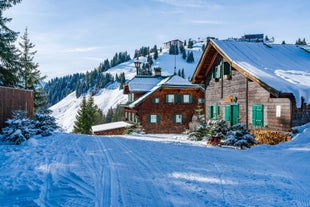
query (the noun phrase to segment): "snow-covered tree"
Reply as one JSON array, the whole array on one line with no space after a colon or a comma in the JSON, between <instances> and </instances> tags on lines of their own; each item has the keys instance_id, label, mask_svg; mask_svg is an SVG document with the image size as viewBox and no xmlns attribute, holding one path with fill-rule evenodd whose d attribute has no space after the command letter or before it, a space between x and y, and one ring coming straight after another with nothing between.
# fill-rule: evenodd
<instances>
[{"instance_id":1,"label":"snow-covered tree","mask_svg":"<svg viewBox=\"0 0 310 207\"><path fill-rule=\"evenodd\" d=\"M27 116L27 112L22 110L18 110L14 112L13 113L13 118L9 119L4 123L6 123L6 127L2 129L3 137L2 136L2 141L19 145L20 144L25 141L29 139L31 135L31 121Z\"/></svg>"},{"instance_id":2,"label":"snow-covered tree","mask_svg":"<svg viewBox=\"0 0 310 207\"><path fill-rule=\"evenodd\" d=\"M59 128L56 123L56 121L54 117L50 115L52 111L48 109L44 110L42 110L35 113L35 118L32 123L33 123L33 126L36 130L36 134L39 134L43 136L48 136L52 134L52 132Z\"/></svg>"},{"instance_id":3,"label":"snow-covered tree","mask_svg":"<svg viewBox=\"0 0 310 207\"><path fill-rule=\"evenodd\" d=\"M226 145L239 146L242 150L244 146L248 148L253 145L258 144L258 143L255 139L249 132L249 131L245 126L244 124L238 124L231 126L226 136L226 140L224 140L223 144Z\"/></svg>"}]
</instances>

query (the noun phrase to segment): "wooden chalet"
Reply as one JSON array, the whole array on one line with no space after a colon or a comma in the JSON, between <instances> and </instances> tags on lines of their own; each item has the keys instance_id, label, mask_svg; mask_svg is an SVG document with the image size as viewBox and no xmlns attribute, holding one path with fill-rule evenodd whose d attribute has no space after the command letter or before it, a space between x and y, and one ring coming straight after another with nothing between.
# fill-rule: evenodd
<instances>
[{"instance_id":1,"label":"wooden chalet","mask_svg":"<svg viewBox=\"0 0 310 207\"><path fill-rule=\"evenodd\" d=\"M193 84L182 78L176 75L167 77L160 76L157 71L156 76L140 76L138 75L130 81L124 87L124 94L128 94L128 102L124 108L124 113L125 120L134 123L140 123L145 133L183 133L187 128L199 104L204 104L204 89L197 84Z\"/></svg>"},{"instance_id":2,"label":"wooden chalet","mask_svg":"<svg viewBox=\"0 0 310 207\"><path fill-rule=\"evenodd\" d=\"M179 48L182 44L183 46L183 41L182 41L178 39L174 39L176 40L172 40L164 43L163 42L164 48L168 49L173 45L174 46L178 46Z\"/></svg>"},{"instance_id":3,"label":"wooden chalet","mask_svg":"<svg viewBox=\"0 0 310 207\"><path fill-rule=\"evenodd\" d=\"M16 88L2 87L0 85L0 131L5 125L5 121L10 118L12 118L12 115L14 111L19 110L23 110L28 112L28 117L32 118L34 114L34 102L33 93L31 90L15 89Z\"/></svg>"},{"instance_id":4,"label":"wooden chalet","mask_svg":"<svg viewBox=\"0 0 310 207\"><path fill-rule=\"evenodd\" d=\"M205 91L205 107L206 117L210 119L223 119L229 122L230 124L243 123L250 129L267 129L274 130L289 131L292 127L304 124L310 121L310 59L309 48L292 45L283 44L283 45L247 42L232 40L209 40L206 49L203 54L192 77L192 83L204 85Z\"/></svg>"}]
</instances>

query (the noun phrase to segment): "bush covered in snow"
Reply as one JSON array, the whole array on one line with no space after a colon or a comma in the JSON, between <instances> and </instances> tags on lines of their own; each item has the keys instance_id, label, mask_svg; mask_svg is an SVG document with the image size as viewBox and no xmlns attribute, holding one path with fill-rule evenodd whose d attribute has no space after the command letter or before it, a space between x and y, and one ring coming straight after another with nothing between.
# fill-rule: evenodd
<instances>
[{"instance_id":1,"label":"bush covered in snow","mask_svg":"<svg viewBox=\"0 0 310 207\"><path fill-rule=\"evenodd\" d=\"M244 124L237 124L232 126L231 126L226 136L226 138L227 139L223 140L223 144L226 145L237 146L241 148L246 147L248 148L253 145L258 144L253 135L250 134L248 129L246 128Z\"/></svg>"},{"instance_id":2,"label":"bush covered in snow","mask_svg":"<svg viewBox=\"0 0 310 207\"><path fill-rule=\"evenodd\" d=\"M196 130L192 131L191 130L188 134L190 140L199 141L204 140L208 140L213 137L218 137L221 139L225 138L228 128L226 122L222 120L211 120L204 124L201 124Z\"/></svg>"},{"instance_id":3,"label":"bush covered in snow","mask_svg":"<svg viewBox=\"0 0 310 207\"><path fill-rule=\"evenodd\" d=\"M236 146L241 147L239 148L248 147L258 143L252 135L250 134L248 129L242 124L237 124L230 127L227 125L226 121L222 120L211 120L205 124L200 125L197 130L189 132L188 135L190 140L199 141L203 140L207 140L209 141L214 138L218 138L221 139L221 144L225 145Z\"/></svg>"},{"instance_id":4,"label":"bush covered in snow","mask_svg":"<svg viewBox=\"0 0 310 207\"><path fill-rule=\"evenodd\" d=\"M13 118L6 120L6 127L2 129L2 134L0 137L3 142L13 143L18 145L27 140L34 135L39 135L46 136L50 135L54 130L58 128L56 124L55 119L49 115L50 111L47 110L39 112L35 114L35 118L36 119L32 120L27 117L27 112L22 110L18 110L13 113Z\"/></svg>"}]
</instances>

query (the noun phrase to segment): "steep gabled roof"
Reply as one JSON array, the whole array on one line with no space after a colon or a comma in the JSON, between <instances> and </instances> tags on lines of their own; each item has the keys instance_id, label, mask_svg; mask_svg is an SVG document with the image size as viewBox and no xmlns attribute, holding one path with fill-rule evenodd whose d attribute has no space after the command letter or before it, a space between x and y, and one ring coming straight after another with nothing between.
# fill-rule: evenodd
<instances>
[{"instance_id":1,"label":"steep gabled roof","mask_svg":"<svg viewBox=\"0 0 310 207\"><path fill-rule=\"evenodd\" d=\"M129 108L133 108L140 104L141 103L148 97L155 92L161 88L165 87L168 88L198 88L202 90L204 90L202 87L196 84L193 84L181 77L176 75L172 75L174 76L170 76L164 79L155 86L147 93L145 94L135 101L128 105Z\"/></svg>"},{"instance_id":2,"label":"steep gabled roof","mask_svg":"<svg viewBox=\"0 0 310 207\"><path fill-rule=\"evenodd\" d=\"M257 82L274 94L285 94L290 93L294 95L296 103L299 107L301 104L301 97L303 97L307 103L310 103L310 54L304 49L295 45L287 44L277 44L269 45L262 43L243 42L232 40L210 40L206 49L197 67L191 82L197 82L201 81L202 75L210 72L213 62L218 53L219 54L236 69L252 80Z\"/></svg>"}]
</instances>

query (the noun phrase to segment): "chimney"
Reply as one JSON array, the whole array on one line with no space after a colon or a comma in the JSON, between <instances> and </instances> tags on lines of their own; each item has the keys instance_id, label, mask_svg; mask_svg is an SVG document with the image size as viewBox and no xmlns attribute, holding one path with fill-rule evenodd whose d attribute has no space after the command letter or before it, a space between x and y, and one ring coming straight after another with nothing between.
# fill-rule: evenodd
<instances>
[{"instance_id":1,"label":"chimney","mask_svg":"<svg viewBox=\"0 0 310 207\"><path fill-rule=\"evenodd\" d=\"M155 67L154 70L155 76L161 76L161 68L159 67Z\"/></svg>"}]
</instances>

